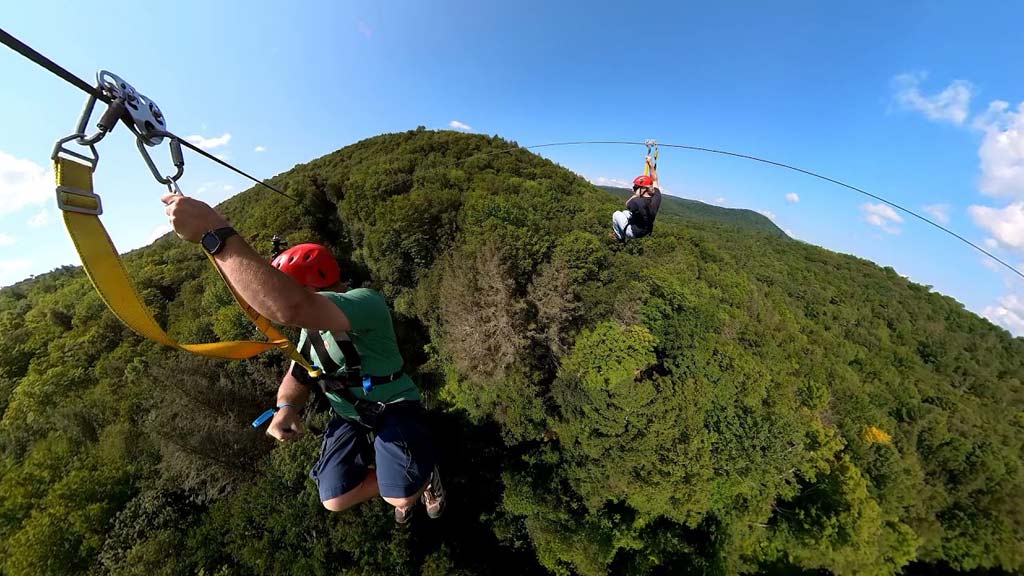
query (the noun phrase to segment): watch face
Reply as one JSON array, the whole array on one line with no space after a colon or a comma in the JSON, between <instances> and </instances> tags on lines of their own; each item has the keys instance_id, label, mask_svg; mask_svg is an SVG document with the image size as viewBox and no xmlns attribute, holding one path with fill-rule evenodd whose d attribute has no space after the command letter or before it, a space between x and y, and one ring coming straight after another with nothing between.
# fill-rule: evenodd
<instances>
[{"instance_id":1,"label":"watch face","mask_svg":"<svg viewBox=\"0 0 1024 576\"><path fill-rule=\"evenodd\" d=\"M221 241L219 237L212 232L207 232L202 238L201 242L204 249L211 254L215 254L221 245Z\"/></svg>"}]
</instances>

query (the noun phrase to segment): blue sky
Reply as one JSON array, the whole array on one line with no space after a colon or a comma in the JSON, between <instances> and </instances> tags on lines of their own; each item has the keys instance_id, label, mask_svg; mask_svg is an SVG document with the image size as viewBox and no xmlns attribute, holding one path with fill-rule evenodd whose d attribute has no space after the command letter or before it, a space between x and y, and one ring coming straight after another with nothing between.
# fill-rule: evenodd
<instances>
[{"instance_id":1,"label":"blue sky","mask_svg":"<svg viewBox=\"0 0 1024 576\"><path fill-rule=\"evenodd\" d=\"M90 81L99 67L115 71L160 105L173 132L190 136L257 176L268 177L365 137L424 125L500 135L524 145L576 139L660 140L750 153L823 172L918 210L928 210L957 231L1016 265L1024 265L1024 97L1024 79L1014 61L1024 50L1024 5L1013 3L864 2L688 3L555 2L530 0L511 3L451 2L136 3L107 6L29 2L6 7L1 27ZM665 149L660 164L664 188L671 194L770 213L778 225L802 240L888 265L1024 336L1024 285L950 237L843 189L790 172L733 159ZM48 157L54 139L71 132L84 99L81 93L6 49L0 51L0 211L0 286L77 261L52 202ZM145 245L166 228L157 185L122 126L101 143L96 185L105 205L104 221L121 251ZM594 146L542 149L543 155L597 182L630 181L642 167L642 149ZM188 152L184 192L215 203L249 186L244 180ZM167 150L153 150L157 162L167 166Z\"/></svg>"}]
</instances>

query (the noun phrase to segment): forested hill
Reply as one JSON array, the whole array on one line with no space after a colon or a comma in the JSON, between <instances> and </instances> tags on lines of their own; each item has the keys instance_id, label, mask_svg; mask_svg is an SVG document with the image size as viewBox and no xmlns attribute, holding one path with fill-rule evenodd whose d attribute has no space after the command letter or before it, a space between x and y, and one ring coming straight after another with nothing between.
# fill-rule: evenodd
<instances>
[{"instance_id":1,"label":"forested hill","mask_svg":"<svg viewBox=\"0 0 1024 576\"><path fill-rule=\"evenodd\" d=\"M380 500L337 515L323 511L307 472L319 449L315 438L280 447L247 424L273 401L282 356L239 362L204 360L140 340L111 316L78 268L62 269L0 292L0 575L51 574L272 575L665 574L893 574L1024 568L1024 341L965 310L959 303L866 261L789 240L780 234L665 214L650 237L621 246L607 238L610 215L623 202L564 169L498 138L421 129L364 140L273 178L300 203L254 187L221 207L256 248L268 251L271 235L330 244L354 281L379 288L391 300L407 368L424 390L451 500L444 518L431 522L422 512L402 529ZM252 331L199 249L170 235L126 257L127 267L160 321L183 342L253 337Z\"/></svg>"},{"instance_id":2,"label":"forested hill","mask_svg":"<svg viewBox=\"0 0 1024 576\"><path fill-rule=\"evenodd\" d=\"M718 222L728 225L762 231L782 236L784 232L773 223L770 219L759 213L746 209L726 208L707 204L699 201L663 194L659 214L664 215L670 214L686 220L694 220L707 223ZM598 187L624 200L631 197L632 189L604 186Z\"/></svg>"}]
</instances>

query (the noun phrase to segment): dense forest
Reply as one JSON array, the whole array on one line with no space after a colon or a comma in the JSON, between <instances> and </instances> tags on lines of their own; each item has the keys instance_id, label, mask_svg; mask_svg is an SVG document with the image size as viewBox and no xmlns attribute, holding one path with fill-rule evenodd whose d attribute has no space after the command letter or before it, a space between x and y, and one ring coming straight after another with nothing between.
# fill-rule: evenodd
<instances>
[{"instance_id":1,"label":"dense forest","mask_svg":"<svg viewBox=\"0 0 1024 576\"><path fill-rule=\"evenodd\" d=\"M381 500L336 515L323 510L307 473L320 447L313 436L281 447L248 423L271 403L285 360L274 354L243 362L203 360L140 339L111 316L79 268L66 267L0 291L0 575L188 575L753 574L876 574L1022 571L1024 559L1024 341L964 309L961 304L872 263L791 240L763 218L721 218L664 210L651 237L621 245L607 238L610 215L623 201L572 173L501 138L418 129L359 142L271 179L300 202L254 187L219 206L254 247L269 252L271 236L329 244L356 285L376 287L391 301L407 368L422 389L439 445L450 501L444 518L398 526ZM183 342L256 337L199 248L170 235L125 256L126 266L160 322Z\"/></svg>"}]
</instances>

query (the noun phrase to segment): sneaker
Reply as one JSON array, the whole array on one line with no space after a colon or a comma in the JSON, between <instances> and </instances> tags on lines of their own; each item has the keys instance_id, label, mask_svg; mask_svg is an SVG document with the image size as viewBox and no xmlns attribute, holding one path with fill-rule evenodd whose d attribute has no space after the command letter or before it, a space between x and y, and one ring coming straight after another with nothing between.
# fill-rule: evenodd
<instances>
[{"instance_id":1,"label":"sneaker","mask_svg":"<svg viewBox=\"0 0 1024 576\"><path fill-rule=\"evenodd\" d=\"M446 501L446 494L439 473L439 469L436 465L430 477L428 484L421 497L421 500L426 508L428 516L433 519L439 518L443 512Z\"/></svg>"},{"instance_id":2,"label":"sneaker","mask_svg":"<svg viewBox=\"0 0 1024 576\"><path fill-rule=\"evenodd\" d=\"M395 506L394 513L396 523L402 525L407 524L413 515L415 509L414 505L404 509L396 507Z\"/></svg>"}]
</instances>

